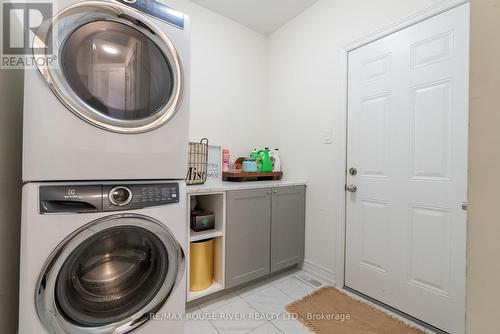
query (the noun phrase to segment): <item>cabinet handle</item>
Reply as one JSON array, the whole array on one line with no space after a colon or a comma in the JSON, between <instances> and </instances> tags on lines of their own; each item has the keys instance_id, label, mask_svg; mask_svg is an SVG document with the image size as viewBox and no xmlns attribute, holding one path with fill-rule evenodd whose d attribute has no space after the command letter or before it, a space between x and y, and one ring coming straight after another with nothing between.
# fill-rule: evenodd
<instances>
[{"instance_id":1,"label":"cabinet handle","mask_svg":"<svg viewBox=\"0 0 500 334\"><path fill-rule=\"evenodd\" d=\"M278 193L278 190L274 189L276 190L273 190L273 193L276 194Z\"/></svg>"},{"instance_id":2,"label":"cabinet handle","mask_svg":"<svg viewBox=\"0 0 500 334\"><path fill-rule=\"evenodd\" d=\"M266 191L266 194L270 195L272 193L271 190L267 190L269 191Z\"/></svg>"}]
</instances>

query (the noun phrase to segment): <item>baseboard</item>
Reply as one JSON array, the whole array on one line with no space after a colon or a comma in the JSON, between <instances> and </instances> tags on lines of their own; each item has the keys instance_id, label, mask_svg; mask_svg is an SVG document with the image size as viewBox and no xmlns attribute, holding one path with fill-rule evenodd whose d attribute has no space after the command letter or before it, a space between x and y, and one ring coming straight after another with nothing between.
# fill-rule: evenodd
<instances>
[{"instance_id":1,"label":"baseboard","mask_svg":"<svg viewBox=\"0 0 500 334\"><path fill-rule=\"evenodd\" d=\"M336 284L335 273L319 265L313 263L307 260L305 260L302 266L302 269L311 273L312 274L325 281L326 283L334 285Z\"/></svg>"}]
</instances>

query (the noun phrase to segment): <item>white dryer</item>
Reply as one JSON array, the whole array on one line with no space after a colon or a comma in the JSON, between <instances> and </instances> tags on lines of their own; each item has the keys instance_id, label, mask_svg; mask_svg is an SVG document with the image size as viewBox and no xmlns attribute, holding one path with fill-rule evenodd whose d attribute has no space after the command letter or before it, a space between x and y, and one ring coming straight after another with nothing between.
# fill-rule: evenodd
<instances>
[{"instance_id":1,"label":"white dryer","mask_svg":"<svg viewBox=\"0 0 500 334\"><path fill-rule=\"evenodd\" d=\"M90 1L54 0L55 15L40 26L33 41L36 52L43 50L37 69L25 70L23 180L27 182L36 181L134 179L184 179L186 175L189 118L190 26L188 17L154 0Z\"/></svg>"},{"instance_id":2,"label":"white dryer","mask_svg":"<svg viewBox=\"0 0 500 334\"><path fill-rule=\"evenodd\" d=\"M175 314L184 313L186 289L184 255L187 239L185 216L185 186L184 182L153 182L145 183L131 182L123 184L101 183L28 183L23 188L22 234L21 241L19 334L107 334L129 333L138 334L183 333L183 322L174 320Z\"/></svg>"}]
</instances>

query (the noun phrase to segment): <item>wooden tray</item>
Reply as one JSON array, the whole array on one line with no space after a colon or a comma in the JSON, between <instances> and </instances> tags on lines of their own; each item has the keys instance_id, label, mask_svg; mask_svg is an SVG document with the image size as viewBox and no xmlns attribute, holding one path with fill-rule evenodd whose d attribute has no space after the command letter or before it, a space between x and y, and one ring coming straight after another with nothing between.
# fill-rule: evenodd
<instances>
[{"instance_id":1,"label":"wooden tray","mask_svg":"<svg viewBox=\"0 0 500 334\"><path fill-rule=\"evenodd\" d=\"M223 181L238 182L256 181L271 180L280 180L283 176L283 172L268 172L264 173L260 172L247 172L235 173L223 172Z\"/></svg>"}]
</instances>

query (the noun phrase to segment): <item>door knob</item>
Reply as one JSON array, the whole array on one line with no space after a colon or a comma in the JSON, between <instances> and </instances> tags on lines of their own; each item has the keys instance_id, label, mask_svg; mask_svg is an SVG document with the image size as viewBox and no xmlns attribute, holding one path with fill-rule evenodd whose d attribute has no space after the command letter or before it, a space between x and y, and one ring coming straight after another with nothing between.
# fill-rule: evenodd
<instances>
[{"instance_id":1,"label":"door knob","mask_svg":"<svg viewBox=\"0 0 500 334\"><path fill-rule=\"evenodd\" d=\"M357 185L353 184L350 184L346 186L346 190L350 192L355 193L357 190Z\"/></svg>"},{"instance_id":2,"label":"door knob","mask_svg":"<svg viewBox=\"0 0 500 334\"><path fill-rule=\"evenodd\" d=\"M357 175L358 172L356 168L352 167L349 169L349 174L353 176Z\"/></svg>"}]
</instances>

